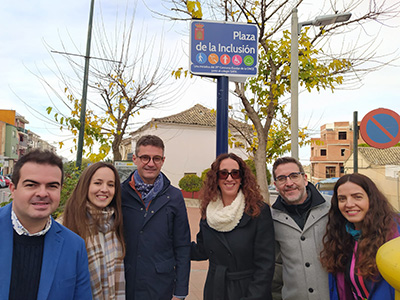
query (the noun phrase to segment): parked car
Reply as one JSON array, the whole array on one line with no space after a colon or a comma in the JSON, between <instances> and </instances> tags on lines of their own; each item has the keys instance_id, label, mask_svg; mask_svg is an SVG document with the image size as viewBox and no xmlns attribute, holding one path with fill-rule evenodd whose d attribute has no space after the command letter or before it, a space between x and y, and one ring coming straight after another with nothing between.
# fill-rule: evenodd
<instances>
[{"instance_id":1,"label":"parked car","mask_svg":"<svg viewBox=\"0 0 400 300\"><path fill-rule=\"evenodd\" d=\"M315 187L319 190L321 194L331 196L333 195L333 189L336 183L339 179L339 177L333 177L335 178L330 178L322 180L315 184Z\"/></svg>"},{"instance_id":2,"label":"parked car","mask_svg":"<svg viewBox=\"0 0 400 300\"><path fill-rule=\"evenodd\" d=\"M8 186L7 185L5 180L2 175L1 177L0 175L0 188L4 188Z\"/></svg>"},{"instance_id":3,"label":"parked car","mask_svg":"<svg viewBox=\"0 0 400 300\"><path fill-rule=\"evenodd\" d=\"M11 179L10 178L6 176L0 175L0 179L5 185L3 186L2 184L2 187L8 187L10 185L11 181Z\"/></svg>"}]
</instances>

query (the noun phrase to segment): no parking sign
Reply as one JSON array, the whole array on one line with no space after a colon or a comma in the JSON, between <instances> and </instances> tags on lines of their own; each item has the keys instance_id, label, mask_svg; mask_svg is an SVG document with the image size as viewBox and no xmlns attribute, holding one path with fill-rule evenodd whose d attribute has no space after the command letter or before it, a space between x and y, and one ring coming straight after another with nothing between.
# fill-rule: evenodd
<instances>
[{"instance_id":1,"label":"no parking sign","mask_svg":"<svg viewBox=\"0 0 400 300\"><path fill-rule=\"evenodd\" d=\"M369 112L362 120L360 126L360 132L362 137L367 144L373 147L381 149L389 148L397 144L400 140L400 116L395 112L391 110L383 108L379 108Z\"/></svg>"}]
</instances>

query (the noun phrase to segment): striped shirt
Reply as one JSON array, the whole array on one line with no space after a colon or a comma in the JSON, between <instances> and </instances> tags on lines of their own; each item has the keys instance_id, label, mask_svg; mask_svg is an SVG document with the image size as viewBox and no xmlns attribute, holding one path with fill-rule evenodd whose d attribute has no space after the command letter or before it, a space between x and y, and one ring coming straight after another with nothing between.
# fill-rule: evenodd
<instances>
[{"instance_id":1,"label":"striped shirt","mask_svg":"<svg viewBox=\"0 0 400 300\"><path fill-rule=\"evenodd\" d=\"M372 288L373 282L370 280L366 279L359 275L357 275L358 271L355 268L357 248L358 247L358 243L359 242L355 241L354 249L350 263L348 265L346 272L346 279L351 283L351 287L354 298L354 299L361 300L368 299L370 293Z\"/></svg>"}]
</instances>

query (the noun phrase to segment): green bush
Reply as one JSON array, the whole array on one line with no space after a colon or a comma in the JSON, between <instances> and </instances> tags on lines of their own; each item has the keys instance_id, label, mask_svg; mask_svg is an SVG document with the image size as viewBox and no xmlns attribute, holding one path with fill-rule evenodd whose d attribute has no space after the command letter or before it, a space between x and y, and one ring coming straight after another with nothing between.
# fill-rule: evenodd
<instances>
[{"instance_id":1,"label":"green bush","mask_svg":"<svg viewBox=\"0 0 400 300\"><path fill-rule=\"evenodd\" d=\"M185 175L179 182L179 187L183 190L187 192L192 192L192 199L194 195L194 192L196 192L200 190L202 186L202 179L196 175L194 174L188 174L190 175Z\"/></svg>"},{"instance_id":2,"label":"green bush","mask_svg":"<svg viewBox=\"0 0 400 300\"><path fill-rule=\"evenodd\" d=\"M256 175L256 170L254 161L250 159L245 160L246 163L249 167L254 175L255 177ZM267 164L266 166L267 179L268 185L271 183L271 174L267 167Z\"/></svg>"},{"instance_id":3,"label":"green bush","mask_svg":"<svg viewBox=\"0 0 400 300\"><path fill-rule=\"evenodd\" d=\"M0 203L0 207L3 207L12 202L11 196L10 194L10 199L11 200Z\"/></svg>"},{"instance_id":4,"label":"green bush","mask_svg":"<svg viewBox=\"0 0 400 300\"><path fill-rule=\"evenodd\" d=\"M89 162L87 159L83 159L82 165L80 171L76 166L75 161L71 161L64 164L63 169L64 167L64 181L63 186L61 191L60 202L59 206L56 210L52 215L55 219L59 217L63 212L66 202L72 193L76 185L83 170L87 167Z\"/></svg>"},{"instance_id":5,"label":"green bush","mask_svg":"<svg viewBox=\"0 0 400 300\"><path fill-rule=\"evenodd\" d=\"M206 180L208 171L211 169L209 168L208 168L204 170L201 175L202 182L204 182Z\"/></svg>"}]
</instances>

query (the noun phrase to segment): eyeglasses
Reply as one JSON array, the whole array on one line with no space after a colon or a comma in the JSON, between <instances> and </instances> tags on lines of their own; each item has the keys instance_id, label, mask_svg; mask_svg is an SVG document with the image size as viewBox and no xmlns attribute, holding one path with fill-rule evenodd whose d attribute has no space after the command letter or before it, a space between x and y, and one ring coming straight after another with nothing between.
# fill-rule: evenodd
<instances>
[{"instance_id":1,"label":"eyeglasses","mask_svg":"<svg viewBox=\"0 0 400 300\"><path fill-rule=\"evenodd\" d=\"M149 155L144 155L137 157L140 159L143 164L148 164L152 158L153 163L155 164L159 164L165 159L161 156L158 156L158 155L151 158Z\"/></svg>"},{"instance_id":2,"label":"eyeglasses","mask_svg":"<svg viewBox=\"0 0 400 300\"><path fill-rule=\"evenodd\" d=\"M223 179L223 180L227 179L231 174L232 179L240 179L242 175L242 171L237 169L234 169L230 172L229 172L226 170L220 170L216 173L218 174L218 179Z\"/></svg>"},{"instance_id":3,"label":"eyeglasses","mask_svg":"<svg viewBox=\"0 0 400 300\"><path fill-rule=\"evenodd\" d=\"M305 172L293 172L286 176L287 175L281 175L276 177L275 181L279 184L283 184L286 183L288 177L291 181L295 182L299 180L304 173Z\"/></svg>"}]
</instances>

